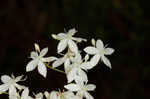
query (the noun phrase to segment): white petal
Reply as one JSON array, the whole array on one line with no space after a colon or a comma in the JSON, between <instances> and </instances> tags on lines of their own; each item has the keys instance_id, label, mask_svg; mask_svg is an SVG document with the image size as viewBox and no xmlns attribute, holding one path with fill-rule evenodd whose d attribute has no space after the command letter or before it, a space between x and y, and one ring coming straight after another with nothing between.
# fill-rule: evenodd
<instances>
[{"instance_id":1,"label":"white petal","mask_svg":"<svg viewBox=\"0 0 150 99\"><path fill-rule=\"evenodd\" d=\"M96 86L92 84L88 84L86 87L86 88L88 91L92 91L95 90Z\"/></svg>"},{"instance_id":2,"label":"white petal","mask_svg":"<svg viewBox=\"0 0 150 99\"><path fill-rule=\"evenodd\" d=\"M31 58L34 59L38 57L38 53L33 51L32 51L30 55Z\"/></svg>"},{"instance_id":3,"label":"white petal","mask_svg":"<svg viewBox=\"0 0 150 99\"><path fill-rule=\"evenodd\" d=\"M90 59L91 66L96 66L98 63L100 59L100 55L99 54L95 54L97 55L93 56L91 60Z\"/></svg>"},{"instance_id":4,"label":"white petal","mask_svg":"<svg viewBox=\"0 0 150 99\"><path fill-rule=\"evenodd\" d=\"M72 37L72 40L79 42L85 41L86 43L87 40L82 38Z\"/></svg>"},{"instance_id":5,"label":"white petal","mask_svg":"<svg viewBox=\"0 0 150 99\"><path fill-rule=\"evenodd\" d=\"M31 71L35 69L38 63L38 61L37 60L33 60L31 61L27 64L26 69L27 72Z\"/></svg>"},{"instance_id":6,"label":"white petal","mask_svg":"<svg viewBox=\"0 0 150 99\"><path fill-rule=\"evenodd\" d=\"M68 73L70 70L71 69L70 62L69 58L67 58L64 63L65 72Z\"/></svg>"},{"instance_id":7,"label":"white petal","mask_svg":"<svg viewBox=\"0 0 150 99\"><path fill-rule=\"evenodd\" d=\"M42 58L42 61L45 62L51 62L55 60L57 60L57 58L55 57L45 57L47 58Z\"/></svg>"},{"instance_id":8,"label":"white petal","mask_svg":"<svg viewBox=\"0 0 150 99\"><path fill-rule=\"evenodd\" d=\"M43 62L39 61L38 68L39 73L43 76L46 77L47 74L47 70L45 64Z\"/></svg>"},{"instance_id":9,"label":"white petal","mask_svg":"<svg viewBox=\"0 0 150 99\"><path fill-rule=\"evenodd\" d=\"M93 55L99 52L98 51L95 47L88 46L90 47L87 47L83 50L87 53Z\"/></svg>"},{"instance_id":10,"label":"white petal","mask_svg":"<svg viewBox=\"0 0 150 99\"><path fill-rule=\"evenodd\" d=\"M76 69L74 67L67 75L68 84L69 83L71 82L75 79L76 75Z\"/></svg>"},{"instance_id":11,"label":"white petal","mask_svg":"<svg viewBox=\"0 0 150 99\"><path fill-rule=\"evenodd\" d=\"M0 86L0 93L3 92L7 91L9 87L9 84L3 84L1 85Z\"/></svg>"},{"instance_id":12,"label":"white petal","mask_svg":"<svg viewBox=\"0 0 150 99\"><path fill-rule=\"evenodd\" d=\"M27 88L26 87L18 84L16 83L15 82L15 87L19 89L20 90Z\"/></svg>"},{"instance_id":13,"label":"white petal","mask_svg":"<svg viewBox=\"0 0 150 99\"><path fill-rule=\"evenodd\" d=\"M78 72L79 76L83 82L88 82L87 74L82 70L80 69Z\"/></svg>"},{"instance_id":14,"label":"white petal","mask_svg":"<svg viewBox=\"0 0 150 99\"><path fill-rule=\"evenodd\" d=\"M50 99L50 94L46 91L45 90L44 94L46 98L46 99Z\"/></svg>"},{"instance_id":15,"label":"white petal","mask_svg":"<svg viewBox=\"0 0 150 99\"><path fill-rule=\"evenodd\" d=\"M48 47L43 49L42 50L40 53L40 55L41 57L45 56L48 51Z\"/></svg>"},{"instance_id":16,"label":"white petal","mask_svg":"<svg viewBox=\"0 0 150 99\"><path fill-rule=\"evenodd\" d=\"M76 91L80 90L80 86L76 84L70 84L63 86L70 91Z\"/></svg>"},{"instance_id":17,"label":"white petal","mask_svg":"<svg viewBox=\"0 0 150 99\"><path fill-rule=\"evenodd\" d=\"M69 34L73 36L77 31L76 32L75 28L71 29L68 31L68 35Z\"/></svg>"},{"instance_id":18,"label":"white petal","mask_svg":"<svg viewBox=\"0 0 150 99\"><path fill-rule=\"evenodd\" d=\"M98 49L103 49L104 48L104 44L103 44L102 40L99 39L98 41L97 39L96 46Z\"/></svg>"},{"instance_id":19,"label":"white petal","mask_svg":"<svg viewBox=\"0 0 150 99\"><path fill-rule=\"evenodd\" d=\"M27 88L26 87L22 93L21 97L22 99L26 99L28 97L29 93L29 89Z\"/></svg>"},{"instance_id":20,"label":"white petal","mask_svg":"<svg viewBox=\"0 0 150 99\"><path fill-rule=\"evenodd\" d=\"M63 58L59 58L59 59L53 62L52 67L55 68L63 64L65 60L64 56Z\"/></svg>"},{"instance_id":21,"label":"white petal","mask_svg":"<svg viewBox=\"0 0 150 99\"><path fill-rule=\"evenodd\" d=\"M3 75L2 77L1 75L1 81L4 83L8 83L11 79L12 78L7 75Z\"/></svg>"},{"instance_id":22,"label":"white petal","mask_svg":"<svg viewBox=\"0 0 150 99\"><path fill-rule=\"evenodd\" d=\"M37 93L39 94L35 95L36 99L43 99L43 94L41 93Z\"/></svg>"},{"instance_id":23,"label":"white petal","mask_svg":"<svg viewBox=\"0 0 150 99\"><path fill-rule=\"evenodd\" d=\"M68 43L70 50L76 54L78 53L78 48L75 42L71 40L68 40Z\"/></svg>"},{"instance_id":24,"label":"white petal","mask_svg":"<svg viewBox=\"0 0 150 99\"><path fill-rule=\"evenodd\" d=\"M111 55L114 51L114 49L112 48L107 48L104 50L104 54L107 55Z\"/></svg>"},{"instance_id":25,"label":"white petal","mask_svg":"<svg viewBox=\"0 0 150 99\"><path fill-rule=\"evenodd\" d=\"M57 35L60 40L65 39L66 34L62 33L60 33Z\"/></svg>"},{"instance_id":26,"label":"white petal","mask_svg":"<svg viewBox=\"0 0 150 99\"><path fill-rule=\"evenodd\" d=\"M104 64L110 68L111 68L111 64L109 60L107 60L109 59L104 56L102 56L102 60L104 63Z\"/></svg>"},{"instance_id":27,"label":"white petal","mask_svg":"<svg viewBox=\"0 0 150 99\"><path fill-rule=\"evenodd\" d=\"M86 98L87 99L94 99L93 96L92 96L87 92L85 92L84 94Z\"/></svg>"},{"instance_id":28,"label":"white petal","mask_svg":"<svg viewBox=\"0 0 150 99\"><path fill-rule=\"evenodd\" d=\"M81 86L85 85L84 84L84 82L80 76L77 76L75 79L76 84L80 85Z\"/></svg>"},{"instance_id":29,"label":"white petal","mask_svg":"<svg viewBox=\"0 0 150 99\"><path fill-rule=\"evenodd\" d=\"M63 51L67 46L67 41L68 40L64 39L60 41L57 47L57 52L59 53Z\"/></svg>"},{"instance_id":30,"label":"white petal","mask_svg":"<svg viewBox=\"0 0 150 99\"><path fill-rule=\"evenodd\" d=\"M14 95L15 92L16 94L16 88L12 85L10 85L9 88L9 95Z\"/></svg>"},{"instance_id":31,"label":"white petal","mask_svg":"<svg viewBox=\"0 0 150 99\"><path fill-rule=\"evenodd\" d=\"M82 62L82 57L80 53L77 53L73 60L73 62L80 62L78 63Z\"/></svg>"},{"instance_id":32,"label":"white petal","mask_svg":"<svg viewBox=\"0 0 150 99\"><path fill-rule=\"evenodd\" d=\"M23 75L19 76L15 78L15 82L16 82L20 81L23 77Z\"/></svg>"},{"instance_id":33,"label":"white petal","mask_svg":"<svg viewBox=\"0 0 150 99\"><path fill-rule=\"evenodd\" d=\"M88 70L93 68L95 66L91 65L91 62L85 62L83 63L82 63L80 67L85 70Z\"/></svg>"}]
</instances>

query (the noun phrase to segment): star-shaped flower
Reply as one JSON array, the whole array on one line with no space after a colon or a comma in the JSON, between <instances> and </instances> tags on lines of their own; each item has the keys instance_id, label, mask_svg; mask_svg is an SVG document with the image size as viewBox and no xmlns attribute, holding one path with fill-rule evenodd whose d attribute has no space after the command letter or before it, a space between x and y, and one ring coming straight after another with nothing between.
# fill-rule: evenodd
<instances>
[{"instance_id":1,"label":"star-shaped flower","mask_svg":"<svg viewBox=\"0 0 150 99\"><path fill-rule=\"evenodd\" d=\"M83 82L83 81L78 79L77 81L76 79L76 84L74 83L69 84L64 86L67 90L75 92L77 92L77 94L75 95L82 97L82 98L85 97L87 99L95 99L87 92L90 91L94 91L96 87L95 85L91 84L87 84Z\"/></svg>"},{"instance_id":2,"label":"star-shaped flower","mask_svg":"<svg viewBox=\"0 0 150 99\"><path fill-rule=\"evenodd\" d=\"M60 41L57 48L57 52L60 53L61 52L68 46L72 52L77 53L78 53L78 49L77 44L73 41L81 42L82 41L86 41L86 39L85 39L74 37L73 36L77 31L73 28L74 29L70 29L67 33L60 33L56 35L54 34L53 33L52 37L58 40L60 40Z\"/></svg>"},{"instance_id":3,"label":"star-shaped flower","mask_svg":"<svg viewBox=\"0 0 150 99\"><path fill-rule=\"evenodd\" d=\"M44 57L48 51L48 48L45 48L40 51L39 48L39 47L36 43L35 46L36 51L32 51L30 57L30 58L34 59L32 60L27 64L26 69L27 72L34 70L37 66L38 67L38 71L42 76L46 77L47 73L47 70L45 65L44 62L50 62L55 60L58 58L52 57L48 57L44 58ZM39 51L39 55L38 53Z\"/></svg>"},{"instance_id":4,"label":"star-shaped flower","mask_svg":"<svg viewBox=\"0 0 150 99\"><path fill-rule=\"evenodd\" d=\"M48 93L47 91L44 93L46 97L46 99L83 99L81 97L77 96L71 91L59 92L61 91L57 92L59 91L53 91L50 93Z\"/></svg>"},{"instance_id":5,"label":"star-shaped flower","mask_svg":"<svg viewBox=\"0 0 150 99\"><path fill-rule=\"evenodd\" d=\"M82 58L79 52L77 55L76 53L76 56L72 59L72 63L71 66L70 64L71 68L70 70L67 74L68 83L73 82L71 81L76 80L76 77L80 77L82 80L87 82L88 81L86 73L83 71L86 70L84 71L88 70L91 65L90 62L84 62L83 63Z\"/></svg>"},{"instance_id":6,"label":"star-shaped flower","mask_svg":"<svg viewBox=\"0 0 150 99\"><path fill-rule=\"evenodd\" d=\"M100 59L104 62L105 65L111 68L111 64L109 60L104 56L107 55L111 55L114 51L114 49L112 48L106 48L101 40L100 39L96 41L96 47L94 47L90 46L85 48L84 51L89 54L92 55L94 55L91 60L91 65L94 66L98 63Z\"/></svg>"},{"instance_id":7,"label":"star-shaped flower","mask_svg":"<svg viewBox=\"0 0 150 99\"><path fill-rule=\"evenodd\" d=\"M13 93L16 92L16 88L17 89L21 90L25 88L26 87L18 84L17 83L17 82L26 80L21 78L23 78L23 76L19 76L15 78L13 75L10 77L8 75L4 75L2 76L1 77L1 81L5 84L0 85L0 93L6 92L8 90L9 91L9 95L15 94Z\"/></svg>"}]
</instances>

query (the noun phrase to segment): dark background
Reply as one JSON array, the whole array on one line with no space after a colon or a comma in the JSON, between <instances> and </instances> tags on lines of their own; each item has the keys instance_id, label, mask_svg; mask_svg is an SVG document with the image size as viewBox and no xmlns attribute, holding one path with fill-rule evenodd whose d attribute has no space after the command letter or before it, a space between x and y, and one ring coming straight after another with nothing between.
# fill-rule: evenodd
<instances>
[{"instance_id":1,"label":"dark background","mask_svg":"<svg viewBox=\"0 0 150 99\"><path fill-rule=\"evenodd\" d=\"M103 40L105 44L115 49L115 53L108 57L112 64L112 70L106 67L103 63L99 63L98 66L88 72L89 79L89 83L93 83L97 85L96 91L91 94L97 99L144 99L148 99L150 95L149 85L150 75L149 57L150 55L149 39L150 35L150 22L149 5L148 1L142 0L0 0L0 75L8 74L9 75L13 73L16 76L23 74L28 77L27 81L23 82L26 86L29 86L32 91L36 93L46 90L50 91L53 90L63 89L63 85L66 84L66 79L64 75L48 69L48 75L46 79L38 74L37 70L27 73L25 72L26 64L30 61L29 57L30 53L34 48L33 43L39 43L40 47L43 48L49 46L49 52L47 55L56 55L56 50L58 42L51 37L51 33L58 33L63 32L64 28L68 30L74 27L79 31L76 36L86 38L89 40L89 42L80 44L80 50L90 44L90 39L92 38L99 39L99 38ZM0 99L5 99L6 95L1 95Z\"/></svg>"}]
</instances>

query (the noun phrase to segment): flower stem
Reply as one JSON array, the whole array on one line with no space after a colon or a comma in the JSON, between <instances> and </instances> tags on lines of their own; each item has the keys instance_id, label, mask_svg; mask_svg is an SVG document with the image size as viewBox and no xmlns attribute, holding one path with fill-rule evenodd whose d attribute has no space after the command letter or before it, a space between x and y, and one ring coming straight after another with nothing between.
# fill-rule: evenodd
<instances>
[{"instance_id":1,"label":"flower stem","mask_svg":"<svg viewBox=\"0 0 150 99\"><path fill-rule=\"evenodd\" d=\"M1 93L0 94L9 94L7 92L3 92Z\"/></svg>"},{"instance_id":2,"label":"flower stem","mask_svg":"<svg viewBox=\"0 0 150 99\"><path fill-rule=\"evenodd\" d=\"M48 65L49 64L45 64L46 66L47 67L53 70L61 73L66 74L64 71L54 68L53 67Z\"/></svg>"}]
</instances>

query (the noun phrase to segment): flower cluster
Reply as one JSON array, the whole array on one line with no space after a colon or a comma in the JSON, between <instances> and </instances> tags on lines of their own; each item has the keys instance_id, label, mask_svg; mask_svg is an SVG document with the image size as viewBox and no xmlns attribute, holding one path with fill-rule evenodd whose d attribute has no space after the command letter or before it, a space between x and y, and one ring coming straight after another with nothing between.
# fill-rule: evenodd
<instances>
[{"instance_id":1,"label":"flower cluster","mask_svg":"<svg viewBox=\"0 0 150 99\"><path fill-rule=\"evenodd\" d=\"M47 68L49 68L64 74L66 75L67 81L68 84L64 85L64 90L62 91L53 91L49 92L45 91L46 92L41 92L31 97L29 94L29 88L18 84L18 82L26 80L27 79L23 79L23 76L19 76L15 78L12 74L10 78L7 74L2 76L1 77L2 85L0 85L0 94L8 94L9 98L10 99L61 99L84 99L82 98L89 99L94 99L92 95L88 92L90 91L94 91L96 87L94 84L88 84L88 80L87 71L88 71L96 66L100 60L103 61L104 64L110 68L111 68L111 63L105 55L111 55L114 51L114 49L105 47L103 43L99 38L96 42L94 39L91 40L92 46L89 46L83 49L86 54L84 57L81 54L82 51L80 51L77 45L77 43L81 43L82 41L87 42L87 40L82 38L74 37L73 37L77 31L74 28L65 33L53 34L52 35L53 38L59 41L57 48L57 53L63 56L61 57L57 57L53 56L49 57L44 57L48 51L48 47L41 50L38 44L34 44L35 48L35 51L32 51L30 55L31 61L27 64L26 68L26 72L30 72L37 68L40 75L41 75L46 78L47 74ZM64 70L60 70L56 68L60 66L64 66Z\"/></svg>"}]
</instances>

